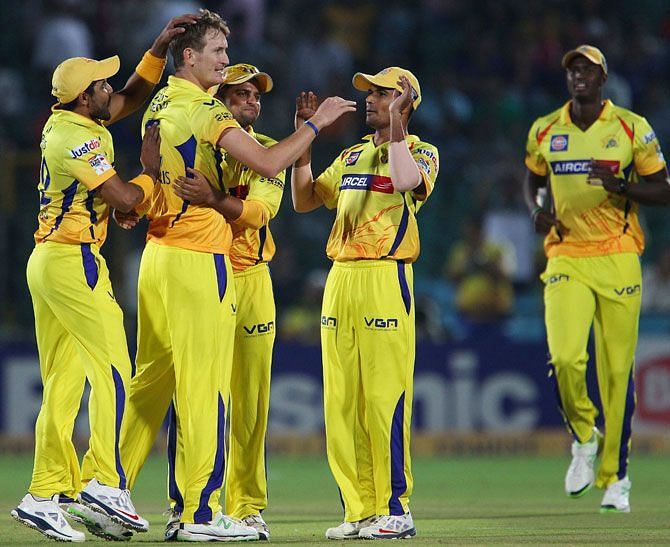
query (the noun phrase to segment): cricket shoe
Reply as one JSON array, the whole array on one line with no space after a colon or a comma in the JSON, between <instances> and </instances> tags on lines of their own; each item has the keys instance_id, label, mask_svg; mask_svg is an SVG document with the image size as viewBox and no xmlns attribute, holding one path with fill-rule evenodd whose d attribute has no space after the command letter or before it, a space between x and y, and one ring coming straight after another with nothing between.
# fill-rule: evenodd
<instances>
[{"instance_id":1,"label":"cricket shoe","mask_svg":"<svg viewBox=\"0 0 670 547\"><path fill-rule=\"evenodd\" d=\"M180 541L210 542L215 541L253 541L259 539L259 534L255 529L245 525L241 522L219 512L215 516L212 520L206 523L197 524L191 523L180 523L177 538Z\"/></svg>"},{"instance_id":2,"label":"cricket shoe","mask_svg":"<svg viewBox=\"0 0 670 547\"><path fill-rule=\"evenodd\" d=\"M565 477L565 490L567 495L574 498L580 497L590 490L595 481L595 476L594 465L599 449L599 444L602 436L595 426L590 440L584 443L574 440L571 447L572 460Z\"/></svg>"},{"instance_id":3,"label":"cricket shoe","mask_svg":"<svg viewBox=\"0 0 670 547\"><path fill-rule=\"evenodd\" d=\"M166 524L165 532L164 537L164 541L177 541L177 533L179 529L180 522L181 516L181 512L175 511L172 507L165 513L168 518Z\"/></svg>"},{"instance_id":4,"label":"cricket shoe","mask_svg":"<svg viewBox=\"0 0 670 547\"><path fill-rule=\"evenodd\" d=\"M247 526L256 530L258 534L260 540L265 540L269 541L270 537L269 529L266 523L260 514L252 514L242 519L242 523Z\"/></svg>"},{"instance_id":5,"label":"cricket shoe","mask_svg":"<svg viewBox=\"0 0 670 547\"><path fill-rule=\"evenodd\" d=\"M53 496L53 498L44 500L37 500L28 492L24 497L19 505L10 512L11 516L21 523L40 532L47 537L58 541L73 542L82 542L86 539L84 533L73 529L67 521L63 513L58 504L58 495Z\"/></svg>"},{"instance_id":6,"label":"cricket shoe","mask_svg":"<svg viewBox=\"0 0 670 547\"><path fill-rule=\"evenodd\" d=\"M625 513L630 513L630 508L629 497L631 486L631 481L625 476L624 478L608 486L602 500L600 510L601 513L608 513L612 512Z\"/></svg>"},{"instance_id":7,"label":"cricket shoe","mask_svg":"<svg viewBox=\"0 0 670 547\"><path fill-rule=\"evenodd\" d=\"M95 511L106 514L113 520L131 531L140 532L145 532L149 530L149 525L148 521L138 515L131 500L129 491L100 484L94 477L86 486L80 494L80 502L87 506Z\"/></svg>"},{"instance_id":8,"label":"cricket shoe","mask_svg":"<svg viewBox=\"0 0 670 547\"><path fill-rule=\"evenodd\" d=\"M127 541L131 539L133 533L103 513L97 512L71 498L61 495L59 497L59 506L65 513L66 517L73 521L84 525L90 533L94 535L110 541Z\"/></svg>"},{"instance_id":9,"label":"cricket shoe","mask_svg":"<svg viewBox=\"0 0 670 547\"><path fill-rule=\"evenodd\" d=\"M411 514L408 512L403 515L387 515L378 517L371 525L362 528L359 532L359 538L366 539L404 539L416 536L416 531Z\"/></svg>"},{"instance_id":10,"label":"cricket shoe","mask_svg":"<svg viewBox=\"0 0 670 547\"><path fill-rule=\"evenodd\" d=\"M365 527L369 526L375 522L378 516L374 515L372 516L357 522L350 522L344 521L338 526L327 529L325 535L327 539L335 540L358 539L360 530Z\"/></svg>"}]
</instances>

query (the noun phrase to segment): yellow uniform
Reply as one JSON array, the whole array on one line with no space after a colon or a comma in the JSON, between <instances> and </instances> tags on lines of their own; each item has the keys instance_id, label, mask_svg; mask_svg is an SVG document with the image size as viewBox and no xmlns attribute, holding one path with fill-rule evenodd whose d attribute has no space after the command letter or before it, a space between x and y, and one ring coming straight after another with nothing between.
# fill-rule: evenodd
<instances>
[{"instance_id":1,"label":"yellow uniform","mask_svg":"<svg viewBox=\"0 0 670 547\"><path fill-rule=\"evenodd\" d=\"M125 404L125 385L129 380L131 371L121 309L115 301L106 264L99 250L106 237L109 208L95 190L114 175L114 153L111 135L100 123L75 113L55 107L43 130L41 146L39 227L35 234L36 246L28 261L27 277L33 303L41 374L44 388L42 405L36 424L35 462L30 492L47 498L59 492L74 498L81 488L79 464L71 437L86 377L92 386L89 408L91 435L86 461L90 472L100 483L125 489L126 481L118 450L119 435Z\"/></svg>"},{"instance_id":2,"label":"yellow uniform","mask_svg":"<svg viewBox=\"0 0 670 547\"><path fill-rule=\"evenodd\" d=\"M597 411L587 394L585 376L588 355L586 350L591 323L594 327L598 380L605 422L605 445L596 485L604 488L626 476L634 405L633 363L637 338L641 293L640 255L644 248L644 237L637 215L638 205L622 196L607 193L602 187L587 184L588 165L591 159L607 164L615 175L633 184L639 183L639 177L655 173L666 167L659 144L651 126L643 118L606 100L599 118L584 132L570 120L570 104L535 121L529 133L525 165L536 175L547 176L556 217L565 228L561 230L553 228L545 239L545 249L548 259L547 269L542 276L545 286L546 325L553 375L557 382L560 406L569 427L578 441L585 443L591 436Z\"/></svg>"},{"instance_id":3,"label":"yellow uniform","mask_svg":"<svg viewBox=\"0 0 670 547\"><path fill-rule=\"evenodd\" d=\"M281 202L285 179L285 170L275 178L263 177L231 157L227 157L222 165L223 182L227 192L248 202L254 201L258 211L245 224L232 222L233 240L230 256L233 268L237 295L237 316L229 411L230 435L226 473L226 512L232 516L239 518L258 513L267 507L267 487L265 457L265 440L268 418L272 353L275 336L276 314L272 285L268 263L274 255L275 247L269 227L269 220L276 215ZM248 129L249 133L267 148L277 141Z\"/></svg>"},{"instance_id":4,"label":"yellow uniform","mask_svg":"<svg viewBox=\"0 0 670 547\"><path fill-rule=\"evenodd\" d=\"M154 191L148 213L150 222L146 247L141 260L138 284L138 346L135 375L132 380L129 394L127 427L122 432L121 451L131 487L148 453L173 396L177 419L172 424L171 438L180 449L170 476L170 494L177 502L176 510L182 513L182 523L209 522L220 508L219 500L224 473L225 404L228 400L235 322L235 289L228 255L232 239L231 227L215 210L181 201L172 190L172 181L186 173L186 167L196 167L211 181L218 181L220 157L216 145L223 130L239 126L222 103L187 80L171 76L167 85L155 95L144 115L143 127L156 121L161 125L161 185Z\"/></svg>"},{"instance_id":5,"label":"yellow uniform","mask_svg":"<svg viewBox=\"0 0 670 547\"><path fill-rule=\"evenodd\" d=\"M324 374L324 403L328 461L344 500L345 521L354 522L373 515L403 515L407 510L413 483L409 448L415 343L412 263L419 255L419 236L415 214L423 202L412 192L395 192L391 181L388 162L388 142L376 147L370 135L362 142L345 150L315 181L315 190L328 208L336 208L336 217L327 246L327 254L334 262L325 287L321 323L322 354ZM427 198L432 191L438 173L439 163L437 149L413 136L405 138L422 176Z\"/></svg>"}]
</instances>

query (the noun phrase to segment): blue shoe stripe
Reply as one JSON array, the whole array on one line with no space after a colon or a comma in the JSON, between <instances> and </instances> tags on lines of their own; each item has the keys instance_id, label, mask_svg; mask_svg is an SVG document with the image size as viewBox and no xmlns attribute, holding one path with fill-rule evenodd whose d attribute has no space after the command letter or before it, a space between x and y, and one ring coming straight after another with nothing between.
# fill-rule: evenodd
<instances>
[{"instance_id":1,"label":"blue shoe stripe","mask_svg":"<svg viewBox=\"0 0 670 547\"><path fill-rule=\"evenodd\" d=\"M94 505L100 508L107 514L113 517L119 518L133 527L138 529L142 528L141 522L130 519L123 514L106 505L96 498L84 491L82 491L80 495L83 502L84 501L90 505Z\"/></svg>"},{"instance_id":2,"label":"blue shoe stripe","mask_svg":"<svg viewBox=\"0 0 670 547\"><path fill-rule=\"evenodd\" d=\"M36 526L42 532L50 530L56 533L61 537L69 539L72 539L71 536L64 534L52 526L45 520L41 518L26 512L17 507L16 510L17 514L21 519L26 520L30 522Z\"/></svg>"}]
</instances>

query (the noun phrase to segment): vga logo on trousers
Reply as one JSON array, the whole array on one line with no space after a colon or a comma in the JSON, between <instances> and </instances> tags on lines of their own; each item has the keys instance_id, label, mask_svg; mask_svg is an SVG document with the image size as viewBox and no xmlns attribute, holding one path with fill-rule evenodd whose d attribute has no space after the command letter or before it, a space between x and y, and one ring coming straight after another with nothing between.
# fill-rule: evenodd
<instances>
[{"instance_id":1,"label":"vga logo on trousers","mask_svg":"<svg viewBox=\"0 0 670 547\"><path fill-rule=\"evenodd\" d=\"M630 286L624 287L618 289L614 289L615 293L619 296L632 296L638 294L640 294L641 290L641 286L638 284Z\"/></svg>"},{"instance_id":2,"label":"vga logo on trousers","mask_svg":"<svg viewBox=\"0 0 670 547\"><path fill-rule=\"evenodd\" d=\"M365 324L367 329L376 330L398 330L398 319L394 318L382 319L384 318L372 318L364 317Z\"/></svg>"},{"instance_id":3,"label":"vga logo on trousers","mask_svg":"<svg viewBox=\"0 0 670 547\"><path fill-rule=\"evenodd\" d=\"M336 317L328 316L321 316L321 326L324 328L335 329L337 326L337 319Z\"/></svg>"},{"instance_id":4,"label":"vga logo on trousers","mask_svg":"<svg viewBox=\"0 0 670 547\"><path fill-rule=\"evenodd\" d=\"M269 333L274 331L275 326L273 321L268 321L270 322L256 324L249 326L243 326L245 333L249 336L255 336Z\"/></svg>"}]
</instances>

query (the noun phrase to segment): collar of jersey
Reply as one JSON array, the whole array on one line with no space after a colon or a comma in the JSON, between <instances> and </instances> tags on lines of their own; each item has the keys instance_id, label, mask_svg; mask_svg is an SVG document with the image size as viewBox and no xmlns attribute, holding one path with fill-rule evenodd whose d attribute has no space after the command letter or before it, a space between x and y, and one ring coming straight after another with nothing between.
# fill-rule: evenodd
<instances>
[{"instance_id":1,"label":"collar of jersey","mask_svg":"<svg viewBox=\"0 0 670 547\"><path fill-rule=\"evenodd\" d=\"M77 113L59 108L60 103L56 103L51 108L53 115L57 116L59 120L66 121L79 125L98 129L105 124L101 121L92 119Z\"/></svg>"},{"instance_id":2,"label":"collar of jersey","mask_svg":"<svg viewBox=\"0 0 670 547\"><path fill-rule=\"evenodd\" d=\"M418 136L410 134L406 136L405 140L410 146L414 144L420 140ZM375 134L370 134L363 137L362 138L363 141L370 141L373 147L375 147L373 139ZM385 142L378 146L380 147L386 145L388 145L390 141Z\"/></svg>"},{"instance_id":3,"label":"collar of jersey","mask_svg":"<svg viewBox=\"0 0 670 547\"><path fill-rule=\"evenodd\" d=\"M187 91L191 92L196 91L200 93L205 95L209 95L207 91L204 90L194 83L184 78L179 77L171 74L168 78L168 86L181 88Z\"/></svg>"},{"instance_id":4,"label":"collar of jersey","mask_svg":"<svg viewBox=\"0 0 670 547\"><path fill-rule=\"evenodd\" d=\"M607 99L605 102L598 119L600 120L607 121L611 119L613 115L614 106L611 100ZM570 109L571 101L567 101L561 110L560 119L561 125L567 125L573 123L570 116Z\"/></svg>"}]
</instances>

